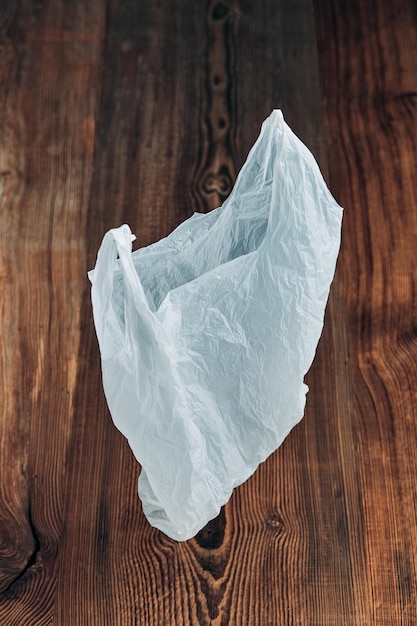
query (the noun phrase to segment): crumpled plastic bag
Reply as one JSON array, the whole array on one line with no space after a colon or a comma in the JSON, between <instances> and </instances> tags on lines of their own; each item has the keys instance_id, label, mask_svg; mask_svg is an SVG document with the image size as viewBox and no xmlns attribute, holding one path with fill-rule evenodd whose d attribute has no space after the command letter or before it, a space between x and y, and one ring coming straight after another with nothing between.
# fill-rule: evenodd
<instances>
[{"instance_id":1,"label":"crumpled plastic bag","mask_svg":"<svg viewBox=\"0 0 417 626\"><path fill-rule=\"evenodd\" d=\"M93 314L101 353L104 391L114 423L127 439L142 468L139 480L139 495L148 521L176 541L193 537L230 498L233 488L243 483L279 445L303 416L307 387L302 380L312 362L322 328L326 303L339 249L342 212L326 186L314 157L284 122L282 112L276 109L262 125L261 133L248 156L229 198L220 207L206 214L195 213L166 238L132 253L132 233L127 224L106 233L91 273Z\"/></svg>"}]
</instances>

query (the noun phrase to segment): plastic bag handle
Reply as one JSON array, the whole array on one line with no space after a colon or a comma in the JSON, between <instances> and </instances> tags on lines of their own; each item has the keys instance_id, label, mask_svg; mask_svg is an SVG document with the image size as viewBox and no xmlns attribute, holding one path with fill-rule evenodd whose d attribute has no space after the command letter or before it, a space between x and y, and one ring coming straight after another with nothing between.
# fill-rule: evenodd
<instances>
[{"instance_id":1,"label":"plastic bag handle","mask_svg":"<svg viewBox=\"0 0 417 626\"><path fill-rule=\"evenodd\" d=\"M124 276L124 287L129 294L129 299L134 304L135 316L141 317L141 325L147 327L148 332L160 333L164 331L161 324L150 307L143 286L132 259L132 242L137 238L132 233L128 224L124 224L118 228L109 231L114 240Z\"/></svg>"},{"instance_id":2,"label":"plastic bag handle","mask_svg":"<svg viewBox=\"0 0 417 626\"><path fill-rule=\"evenodd\" d=\"M113 237L109 231L104 236L97 255L96 265L93 270L88 272L88 276L92 284L91 294L93 313L97 337L99 343L101 355L103 359L113 356L123 344L123 331L120 325L112 304L113 288L113 276L115 265L117 258L117 249Z\"/></svg>"},{"instance_id":3,"label":"plastic bag handle","mask_svg":"<svg viewBox=\"0 0 417 626\"><path fill-rule=\"evenodd\" d=\"M109 231L114 240L122 269L128 286L133 294L137 303L147 312L152 313L149 307L149 304L141 282L134 265L132 257L132 242L137 238L132 233L130 228L126 223L118 228L113 229Z\"/></svg>"},{"instance_id":4,"label":"plastic bag handle","mask_svg":"<svg viewBox=\"0 0 417 626\"><path fill-rule=\"evenodd\" d=\"M159 383L161 388L165 385L167 380L171 380L180 396L185 392L177 370L177 363L178 359L175 344L155 313L151 310L142 284L134 264L132 256L132 242L135 238L128 225L124 224L119 228L109 231L115 243L124 277L125 329L125 349L128 353L131 345L135 345L134 355L140 354L140 358L134 358L137 380L144 380L152 372L157 372L163 382ZM153 379L151 384L157 384L157 380Z\"/></svg>"},{"instance_id":5,"label":"plastic bag handle","mask_svg":"<svg viewBox=\"0 0 417 626\"><path fill-rule=\"evenodd\" d=\"M88 275L92 284L92 300L94 319L102 358L111 358L124 346L126 334L132 333L132 325L140 325L141 335L153 343L156 336L160 336L162 329L159 321L150 309L142 284L134 266L132 258L132 241L136 238L132 233L128 225L124 224L119 228L112 229L105 234L97 256L96 266ZM114 273L117 268L117 259L118 255L124 276L124 287L126 291L125 306L125 322L122 328L112 302L114 279Z\"/></svg>"},{"instance_id":6,"label":"plastic bag handle","mask_svg":"<svg viewBox=\"0 0 417 626\"><path fill-rule=\"evenodd\" d=\"M309 233L312 223L316 224L315 228L323 228L324 241L329 237L337 241L340 237L338 222L329 218L329 213L335 211L338 215L342 210L330 192L324 180L318 164L313 155L286 123L280 110L275 110L263 125L263 130L268 131L268 142L274 142L276 151L274 160L272 176L271 201L265 238L259 248L260 256L264 254L271 260L278 260L281 265L284 263L293 241L295 246L299 246L296 240L300 231ZM291 168L299 171L302 182L288 174ZM280 202L272 202L274 198L280 198ZM286 204L287 210L281 210Z\"/></svg>"},{"instance_id":7,"label":"plastic bag handle","mask_svg":"<svg viewBox=\"0 0 417 626\"><path fill-rule=\"evenodd\" d=\"M163 369L167 366L171 370L169 363L175 360L175 348L170 337L155 313L151 310L141 281L134 264L132 256L132 242L135 238L128 225L124 224L120 227L110 231L115 243L124 277L125 301L125 334L130 337L130 342L134 341L140 344L142 359L144 363L158 359L160 363L159 367Z\"/></svg>"}]
</instances>

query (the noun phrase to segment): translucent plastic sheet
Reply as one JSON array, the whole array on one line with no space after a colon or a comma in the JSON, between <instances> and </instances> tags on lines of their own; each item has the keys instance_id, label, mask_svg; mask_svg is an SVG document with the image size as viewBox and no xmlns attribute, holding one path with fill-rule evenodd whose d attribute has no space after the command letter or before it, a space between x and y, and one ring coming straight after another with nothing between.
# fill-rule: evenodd
<instances>
[{"instance_id":1,"label":"translucent plastic sheet","mask_svg":"<svg viewBox=\"0 0 417 626\"><path fill-rule=\"evenodd\" d=\"M95 268L91 271L93 314L101 352L104 389L114 423L126 437L142 468L139 480L139 493L148 522L176 540L185 540L195 535L227 503L234 487L244 482L279 445L303 415L307 388L302 379L311 365L322 329L324 313L339 248L342 211L329 192L312 154L288 127L278 109L267 120L238 177L234 189L222 207L207 214L194 214L163 240L132 253L132 232L126 224L105 234Z\"/></svg>"}]
</instances>

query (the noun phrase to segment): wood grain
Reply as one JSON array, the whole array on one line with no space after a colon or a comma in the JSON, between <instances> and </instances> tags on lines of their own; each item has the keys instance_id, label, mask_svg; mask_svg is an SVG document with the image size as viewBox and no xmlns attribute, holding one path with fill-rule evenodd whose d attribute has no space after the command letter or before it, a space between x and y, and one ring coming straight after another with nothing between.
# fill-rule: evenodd
<instances>
[{"instance_id":1,"label":"wood grain","mask_svg":"<svg viewBox=\"0 0 417 626\"><path fill-rule=\"evenodd\" d=\"M356 457L357 490L360 495L362 556L360 562L362 576L353 580L356 593L364 598L362 612L366 624L415 624L417 614L416 573L417 536L415 497L416 459L416 365L417 349L415 329L416 292L415 288L417 237L416 155L417 77L416 12L412 2L389 3L339 2L316 2L321 74L323 78L323 96L330 140L328 152L340 156L329 160L330 181L335 194L346 199L343 243L339 266L339 294L348 318L351 382L354 393L352 419Z\"/></svg>"},{"instance_id":2,"label":"wood grain","mask_svg":"<svg viewBox=\"0 0 417 626\"><path fill-rule=\"evenodd\" d=\"M180 2L5 0L0 8L0 188L1 192L0 267L1 302L0 333L0 623L8 625L273 626L408 625L417 623L416 561L417 549L416 510L416 276L417 226L416 173L417 13L411 0L391 2L285 0ZM139 468L124 440L112 425L102 391L99 353L94 331L86 271L91 268L103 233L127 221L144 246L160 238L195 211L209 211L225 199L266 115L277 107L317 157L332 190L345 209L342 249L316 359L307 379L310 389L305 417L277 452L236 492L218 517L189 542L176 543L148 525L136 493Z\"/></svg>"}]
</instances>

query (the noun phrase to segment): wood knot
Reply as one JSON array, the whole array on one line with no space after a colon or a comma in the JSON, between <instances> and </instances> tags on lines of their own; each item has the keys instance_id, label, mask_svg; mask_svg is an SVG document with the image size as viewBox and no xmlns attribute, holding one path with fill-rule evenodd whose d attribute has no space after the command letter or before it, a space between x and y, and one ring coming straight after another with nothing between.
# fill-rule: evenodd
<instances>
[{"instance_id":1,"label":"wood knot","mask_svg":"<svg viewBox=\"0 0 417 626\"><path fill-rule=\"evenodd\" d=\"M228 15L229 11L228 7L224 4L220 2L214 6L212 13L212 19L216 21L222 20L223 19Z\"/></svg>"},{"instance_id":2,"label":"wood knot","mask_svg":"<svg viewBox=\"0 0 417 626\"><path fill-rule=\"evenodd\" d=\"M216 193L223 197L227 196L230 192L233 185L231 176L229 171L227 167L223 165L216 174L212 173L208 174L203 181L202 187L204 192L208 194Z\"/></svg>"},{"instance_id":3,"label":"wood knot","mask_svg":"<svg viewBox=\"0 0 417 626\"><path fill-rule=\"evenodd\" d=\"M282 534L280 533L284 532L285 528L284 522L280 515L279 516L276 512L272 512L266 519L266 521L267 527L272 529L277 533Z\"/></svg>"},{"instance_id":4,"label":"wood knot","mask_svg":"<svg viewBox=\"0 0 417 626\"><path fill-rule=\"evenodd\" d=\"M196 535L195 539L199 546L208 550L213 550L218 548L222 545L224 538L226 523L226 519L223 507L218 516L212 520Z\"/></svg>"}]
</instances>

